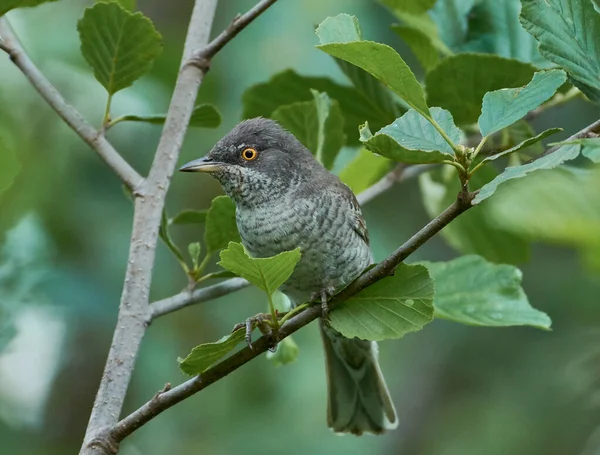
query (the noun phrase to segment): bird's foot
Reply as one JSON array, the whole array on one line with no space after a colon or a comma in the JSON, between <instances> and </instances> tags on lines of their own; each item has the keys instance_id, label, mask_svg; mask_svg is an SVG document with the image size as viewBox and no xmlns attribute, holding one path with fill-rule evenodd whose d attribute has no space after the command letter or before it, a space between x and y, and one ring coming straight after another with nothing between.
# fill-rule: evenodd
<instances>
[{"instance_id":1,"label":"bird's foot","mask_svg":"<svg viewBox=\"0 0 600 455\"><path fill-rule=\"evenodd\" d=\"M274 331L273 330L273 323L271 314L261 313L254 316L247 318L245 322L236 324L231 331L234 332L243 328L245 329L245 339L247 344L250 349L253 349L252 344L252 333L255 328L259 329L261 333L267 337L269 342L269 350L273 351L277 348L277 343Z\"/></svg>"},{"instance_id":2,"label":"bird's foot","mask_svg":"<svg viewBox=\"0 0 600 455\"><path fill-rule=\"evenodd\" d=\"M320 291L312 293L309 301L316 303L320 303L322 311L322 319L326 322L329 318L329 307L328 303L330 299L335 293L335 289L333 286L329 286L324 289Z\"/></svg>"}]
</instances>

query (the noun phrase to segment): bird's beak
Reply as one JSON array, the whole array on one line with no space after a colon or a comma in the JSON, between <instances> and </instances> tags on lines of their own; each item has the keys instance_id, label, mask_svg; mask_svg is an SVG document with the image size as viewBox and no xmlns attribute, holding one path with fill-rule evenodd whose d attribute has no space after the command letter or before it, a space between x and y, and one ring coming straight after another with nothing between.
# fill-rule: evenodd
<instances>
[{"instance_id":1,"label":"bird's beak","mask_svg":"<svg viewBox=\"0 0 600 455\"><path fill-rule=\"evenodd\" d=\"M203 172L210 173L218 171L223 169L224 164L213 160L207 156L191 161L182 166L178 171L185 172Z\"/></svg>"}]
</instances>

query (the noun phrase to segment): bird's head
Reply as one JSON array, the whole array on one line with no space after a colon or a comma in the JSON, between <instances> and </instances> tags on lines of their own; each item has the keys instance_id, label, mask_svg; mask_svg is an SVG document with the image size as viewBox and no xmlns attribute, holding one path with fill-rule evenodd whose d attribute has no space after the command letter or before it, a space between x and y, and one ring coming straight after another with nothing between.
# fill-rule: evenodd
<instances>
[{"instance_id":1,"label":"bird's head","mask_svg":"<svg viewBox=\"0 0 600 455\"><path fill-rule=\"evenodd\" d=\"M185 172L206 172L218 179L227 194L239 205L251 206L271 201L275 198L283 196L307 179L320 167L311 154L295 137L272 120L261 118L254 118L240 123L221 139L206 156L187 163L178 170Z\"/></svg>"}]
</instances>

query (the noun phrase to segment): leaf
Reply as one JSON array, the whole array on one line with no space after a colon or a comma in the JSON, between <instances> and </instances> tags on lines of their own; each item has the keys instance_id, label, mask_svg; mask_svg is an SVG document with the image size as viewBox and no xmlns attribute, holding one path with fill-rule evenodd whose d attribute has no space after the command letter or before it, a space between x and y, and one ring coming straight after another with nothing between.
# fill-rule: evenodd
<instances>
[{"instance_id":1,"label":"leaf","mask_svg":"<svg viewBox=\"0 0 600 455\"><path fill-rule=\"evenodd\" d=\"M566 70L572 83L580 89L588 98L596 103L600 102L600 48L597 43L600 35L600 15L594 8L590 0L522 0L521 23L527 31L533 35L539 42L539 49L542 55Z\"/></svg>"},{"instance_id":2,"label":"leaf","mask_svg":"<svg viewBox=\"0 0 600 455\"><path fill-rule=\"evenodd\" d=\"M2 16L9 11L15 8L24 7L34 7L44 3L55 2L59 0L0 0L0 16Z\"/></svg>"},{"instance_id":3,"label":"leaf","mask_svg":"<svg viewBox=\"0 0 600 455\"><path fill-rule=\"evenodd\" d=\"M495 160L500 157L519 151L532 145L553 134L563 131L563 128L551 128L533 137L529 138L514 146L508 149L496 154L487 157L482 161L490 161Z\"/></svg>"},{"instance_id":4,"label":"leaf","mask_svg":"<svg viewBox=\"0 0 600 455\"><path fill-rule=\"evenodd\" d=\"M179 365L181 370L186 374L192 376L201 374L205 371L212 365L232 351L245 337L245 330L241 329L223 337L219 340L215 342L202 344L192 349L192 350L185 359L179 359Z\"/></svg>"},{"instance_id":5,"label":"leaf","mask_svg":"<svg viewBox=\"0 0 600 455\"><path fill-rule=\"evenodd\" d=\"M528 83L537 69L530 64L493 55L468 53L454 55L441 61L439 65L426 75L427 98L428 104L441 107L450 111L457 124L463 125L475 123L480 115L484 96L488 92L509 87L519 87Z\"/></svg>"},{"instance_id":6,"label":"leaf","mask_svg":"<svg viewBox=\"0 0 600 455\"><path fill-rule=\"evenodd\" d=\"M548 63L539 53L536 40L526 32L519 22L520 0L439 0L430 13L439 27L439 32L443 41L456 53L473 52L487 53L532 63L539 67L547 67Z\"/></svg>"},{"instance_id":7,"label":"leaf","mask_svg":"<svg viewBox=\"0 0 600 455\"><path fill-rule=\"evenodd\" d=\"M330 323L333 328L349 338L356 337L362 339L377 341L388 339L398 339L408 333L420 330L433 319L433 309L434 283L430 276L426 267L419 265L408 265L401 263L395 271L394 275L384 278L350 298L330 312Z\"/></svg>"},{"instance_id":8,"label":"leaf","mask_svg":"<svg viewBox=\"0 0 600 455\"><path fill-rule=\"evenodd\" d=\"M236 211L235 203L228 196L219 196L214 198L208 211L206 217L205 242L208 254L215 252L227 247L230 242L241 241L237 227L235 215Z\"/></svg>"},{"instance_id":9,"label":"leaf","mask_svg":"<svg viewBox=\"0 0 600 455\"><path fill-rule=\"evenodd\" d=\"M188 246L188 252L192 260L195 269L197 269L199 262L199 258L201 250L201 246L199 242L193 242L195 243L190 243Z\"/></svg>"},{"instance_id":10,"label":"leaf","mask_svg":"<svg viewBox=\"0 0 600 455\"><path fill-rule=\"evenodd\" d=\"M521 286L522 274L518 268L508 265L491 264L481 257L473 255L468 255L446 262L424 262L435 282L436 291L434 302L436 316L464 324L495 327L518 326L527 325L543 329L549 329L552 323L548 315L531 307Z\"/></svg>"},{"instance_id":11,"label":"leaf","mask_svg":"<svg viewBox=\"0 0 600 455\"><path fill-rule=\"evenodd\" d=\"M528 261L530 254L529 242L521 236L500 228L491 220L490 207L486 204L481 206L472 208L453 221L442 230L441 234L448 244L463 254L479 254L491 262L516 264ZM456 196L460 190L460 183L453 168L445 168L431 171L420 176L419 182L425 208L429 216L433 219L456 200ZM489 164L481 168L472 177L470 181L472 191L492 180L498 174Z\"/></svg>"},{"instance_id":12,"label":"leaf","mask_svg":"<svg viewBox=\"0 0 600 455\"><path fill-rule=\"evenodd\" d=\"M579 251L584 263L593 268L600 263L600 238L598 234L600 230L600 168L584 169L564 166L559 168L541 173L536 173L523 180L511 182L502 193L502 197L491 199L491 221L510 231L534 240L573 247Z\"/></svg>"},{"instance_id":13,"label":"leaf","mask_svg":"<svg viewBox=\"0 0 600 455\"><path fill-rule=\"evenodd\" d=\"M365 190L386 175L395 165L394 161L376 155L365 149L361 149L354 159L339 173L339 177L342 182L349 186L356 195Z\"/></svg>"},{"instance_id":14,"label":"leaf","mask_svg":"<svg viewBox=\"0 0 600 455\"><path fill-rule=\"evenodd\" d=\"M0 194L11 186L21 169L21 166L12 150L0 139Z\"/></svg>"},{"instance_id":15,"label":"leaf","mask_svg":"<svg viewBox=\"0 0 600 455\"><path fill-rule=\"evenodd\" d=\"M309 89L314 89L320 92L326 92L330 97L338 102L345 120L344 129L347 139L348 145L360 145L357 132L359 125L367 121L375 128L380 128L393 121L396 116L394 111L387 112L372 99L352 87L340 85L327 78L300 76L292 70L286 70L272 77L268 82L255 85L247 89L242 96L243 110L243 118L249 118L261 116L270 118L273 112L281 106L288 105L302 101L310 101L314 99Z\"/></svg>"},{"instance_id":16,"label":"leaf","mask_svg":"<svg viewBox=\"0 0 600 455\"><path fill-rule=\"evenodd\" d=\"M136 8L136 0L96 0L96 2L108 2L112 1L117 3L121 5L124 8L129 11L134 11Z\"/></svg>"},{"instance_id":17,"label":"leaf","mask_svg":"<svg viewBox=\"0 0 600 455\"><path fill-rule=\"evenodd\" d=\"M478 204L493 195L500 185L511 180L524 177L531 172L542 170L552 169L567 161L574 159L579 155L581 147L579 144L561 146L557 151L537 159L535 161L520 166L508 167L503 172L481 188L471 204Z\"/></svg>"},{"instance_id":18,"label":"leaf","mask_svg":"<svg viewBox=\"0 0 600 455\"><path fill-rule=\"evenodd\" d=\"M582 138L584 139L579 139L557 143L551 145L562 145L577 144L582 146L581 151L582 155L590 160L595 163L600 163L600 138Z\"/></svg>"},{"instance_id":19,"label":"leaf","mask_svg":"<svg viewBox=\"0 0 600 455\"><path fill-rule=\"evenodd\" d=\"M315 155L316 159L328 169L332 168L336 157L343 145L345 140L343 129L344 120L337 101L331 100L327 94L312 90L314 101L295 103L291 105L281 107L272 113L271 117L291 132Z\"/></svg>"},{"instance_id":20,"label":"leaf","mask_svg":"<svg viewBox=\"0 0 600 455\"><path fill-rule=\"evenodd\" d=\"M275 366L280 366L289 364L294 362L297 360L299 353L299 347L290 335L279 342L275 352L268 351L266 354L267 359L271 360Z\"/></svg>"},{"instance_id":21,"label":"leaf","mask_svg":"<svg viewBox=\"0 0 600 455\"><path fill-rule=\"evenodd\" d=\"M511 89L503 89L488 93L484 96L481 116L478 121L482 136L488 136L514 123L523 117L530 111L534 109L553 96L558 88L566 81L566 74L561 70L550 70L535 73L530 83L521 88Z\"/></svg>"},{"instance_id":22,"label":"leaf","mask_svg":"<svg viewBox=\"0 0 600 455\"><path fill-rule=\"evenodd\" d=\"M206 221L208 210L196 210L186 209L177 214L177 215L169 220L169 224L201 224Z\"/></svg>"},{"instance_id":23,"label":"leaf","mask_svg":"<svg viewBox=\"0 0 600 455\"><path fill-rule=\"evenodd\" d=\"M428 38L432 46L445 56L449 56L453 54L452 50L448 47L440 37L437 24L435 23L430 14L425 13L421 14L411 14L396 10L395 14L402 22L403 26L410 28L410 29L419 31ZM393 24L392 29L395 28Z\"/></svg>"},{"instance_id":24,"label":"leaf","mask_svg":"<svg viewBox=\"0 0 600 455\"><path fill-rule=\"evenodd\" d=\"M380 0L380 2L391 9L414 14L423 13L431 9L436 2L436 0Z\"/></svg>"},{"instance_id":25,"label":"leaf","mask_svg":"<svg viewBox=\"0 0 600 455\"><path fill-rule=\"evenodd\" d=\"M300 248L290 251L283 252L275 256L268 258L251 258L246 252L243 246L238 243L230 242L228 248L220 253L221 260L218 264L222 267L249 281L270 295L280 287L291 275L296 265L301 257Z\"/></svg>"},{"instance_id":26,"label":"leaf","mask_svg":"<svg viewBox=\"0 0 600 455\"><path fill-rule=\"evenodd\" d=\"M425 116L429 116L429 109L425 101L423 89L410 69L394 49L386 45L369 41L362 40L359 23L355 17L345 14L325 19L316 30L320 43L317 47L327 53L359 67L366 71L392 90L410 106Z\"/></svg>"},{"instance_id":27,"label":"leaf","mask_svg":"<svg viewBox=\"0 0 600 455\"><path fill-rule=\"evenodd\" d=\"M416 164L441 162L454 156L454 152L438 131L433 126L430 122L417 112L411 109L393 123L383 128L374 135L372 135L367 125L361 129L361 140L366 147L373 152L391 159L407 163ZM462 137L462 133L454 124L451 113L443 109L435 107L431 109L431 116L447 134L454 143L458 143Z\"/></svg>"},{"instance_id":28,"label":"leaf","mask_svg":"<svg viewBox=\"0 0 600 455\"><path fill-rule=\"evenodd\" d=\"M112 95L122 89L130 86L150 69L152 63L162 50L162 37L155 29L151 21L140 12L130 13L117 3L113 2L106 3L100 2L85 10L84 15L78 22L77 26L80 36L82 53L89 65L93 68L96 79L104 86L108 93Z\"/></svg>"},{"instance_id":29,"label":"leaf","mask_svg":"<svg viewBox=\"0 0 600 455\"><path fill-rule=\"evenodd\" d=\"M193 127L216 128L221 125L221 115L213 105L207 104L202 104L195 107L191 116L189 126ZM166 118L166 114L150 115L145 116L141 115L125 115L120 118L120 121L125 121L142 122L160 125L164 124Z\"/></svg>"},{"instance_id":30,"label":"leaf","mask_svg":"<svg viewBox=\"0 0 600 455\"><path fill-rule=\"evenodd\" d=\"M425 71L428 72L437 66L440 60L439 52L428 35L421 30L403 25L393 25L392 29L396 34L402 38L404 42L408 45L413 53L417 58L419 62Z\"/></svg>"}]
</instances>

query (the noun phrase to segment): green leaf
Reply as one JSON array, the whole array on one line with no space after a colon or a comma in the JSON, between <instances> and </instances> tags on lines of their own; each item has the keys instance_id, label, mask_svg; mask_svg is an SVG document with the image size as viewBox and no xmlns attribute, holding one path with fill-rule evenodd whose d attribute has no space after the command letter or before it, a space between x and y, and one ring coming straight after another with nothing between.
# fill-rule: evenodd
<instances>
[{"instance_id":1,"label":"green leaf","mask_svg":"<svg viewBox=\"0 0 600 455\"><path fill-rule=\"evenodd\" d=\"M278 289L291 275L296 265L301 257L300 248L290 251L283 252L275 256L268 258L253 258L248 255L242 245L238 243L230 242L228 248L220 253L221 260L218 264L222 267L249 281L270 295Z\"/></svg>"},{"instance_id":2,"label":"green leaf","mask_svg":"<svg viewBox=\"0 0 600 455\"><path fill-rule=\"evenodd\" d=\"M519 87L528 83L534 75L536 68L530 64L489 54L471 54L458 54L442 60L439 65L426 75L427 100L430 105L439 106L451 112L457 124L463 125L475 123L480 115L484 96L488 92L509 87Z\"/></svg>"},{"instance_id":3,"label":"green leaf","mask_svg":"<svg viewBox=\"0 0 600 455\"><path fill-rule=\"evenodd\" d=\"M44 3L55 2L59 0L0 0L0 16L2 16L9 11L15 8L22 7L34 7Z\"/></svg>"},{"instance_id":4,"label":"green leaf","mask_svg":"<svg viewBox=\"0 0 600 455\"><path fill-rule=\"evenodd\" d=\"M228 196L219 196L212 200L211 206L208 211L206 217L205 242L208 254L215 252L227 247L230 242L240 241L240 238L236 222L236 209L235 204Z\"/></svg>"},{"instance_id":5,"label":"green leaf","mask_svg":"<svg viewBox=\"0 0 600 455\"><path fill-rule=\"evenodd\" d=\"M188 246L188 251L193 263L195 269L196 267L197 269L199 262L199 258L201 250L201 246L199 242L193 242L195 243L190 243Z\"/></svg>"},{"instance_id":6,"label":"green leaf","mask_svg":"<svg viewBox=\"0 0 600 455\"><path fill-rule=\"evenodd\" d=\"M419 29L403 25L393 25L392 30L405 41L417 58L419 62L425 71L428 72L437 66L440 60L439 51L435 46L430 38L426 33Z\"/></svg>"},{"instance_id":7,"label":"green leaf","mask_svg":"<svg viewBox=\"0 0 600 455\"><path fill-rule=\"evenodd\" d=\"M401 263L395 271L394 275L384 278L350 298L330 312L330 323L333 328L349 338L356 337L362 339L377 341L388 339L398 339L408 333L420 330L433 319L433 309L434 283L430 276L426 267L419 265L408 265Z\"/></svg>"},{"instance_id":8,"label":"green leaf","mask_svg":"<svg viewBox=\"0 0 600 455\"><path fill-rule=\"evenodd\" d=\"M491 161L503 156L519 151L532 145L553 134L563 131L563 128L551 128L533 137L529 138L514 146L508 149L496 154L487 157L482 161Z\"/></svg>"},{"instance_id":9,"label":"green leaf","mask_svg":"<svg viewBox=\"0 0 600 455\"><path fill-rule=\"evenodd\" d=\"M444 42L456 53L473 52L487 53L532 63L539 67L547 67L548 63L539 53L535 39L526 32L519 22L520 0L438 0L431 14L440 29L440 35Z\"/></svg>"},{"instance_id":10,"label":"green leaf","mask_svg":"<svg viewBox=\"0 0 600 455\"><path fill-rule=\"evenodd\" d=\"M344 120L337 101L331 100L327 94L311 90L314 101L296 103L279 108L270 116L291 132L315 155L316 159L328 169L332 168L336 158L345 141L343 126Z\"/></svg>"},{"instance_id":11,"label":"green leaf","mask_svg":"<svg viewBox=\"0 0 600 455\"><path fill-rule=\"evenodd\" d=\"M221 123L222 118L220 113L213 105L207 104L202 104L195 107L191 116L189 126L192 127L217 128ZM125 115L119 118L119 121L125 121L142 122L160 125L164 124L166 118L166 114L150 115Z\"/></svg>"},{"instance_id":12,"label":"green leaf","mask_svg":"<svg viewBox=\"0 0 600 455\"><path fill-rule=\"evenodd\" d=\"M206 221L208 210L196 210L186 209L177 214L177 215L169 220L169 224L201 224Z\"/></svg>"},{"instance_id":13,"label":"green leaf","mask_svg":"<svg viewBox=\"0 0 600 455\"><path fill-rule=\"evenodd\" d=\"M99 2L115 2L119 4L124 8L129 11L134 11L136 8L136 0L96 0L97 4Z\"/></svg>"},{"instance_id":14,"label":"green leaf","mask_svg":"<svg viewBox=\"0 0 600 455\"><path fill-rule=\"evenodd\" d=\"M327 78L300 76L292 70L287 70L272 77L268 82L255 85L247 89L242 96L243 109L243 118L249 118L261 116L270 118L273 112L281 106L288 105L302 101L314 101L310 89L314 89L320 92L326 92L330 97L338 102L345 120L344 129L347 139L348 145L360 145L357 132L359 125L367 121L375 128L380 128L394 120L396 116L394 111L386 111L372 99L352 87L340 85Z\"/></svg>"},{"instance_id":15,"label":"green leaf","mask_svg":"<svg viewBox=\"0 0 600 455\"><path fill-rule=\"evenodd\" d=\"M581 147L579 144L572 144L563 146L553 153L541 157L532 162L520 166L508 167L503 172L488 183L482 186L472 203L478 204L493 195L500 185L511 180L524 177L531 172L542 170L552 169L567 161L574 159L579 155Z\"/></svg>"},{"instance_id":16,"label":"green leaf","mask_svg":"<svg viewBox=\"0 0 600 455\"><path fill-rule=\"evenodd\" d=\"M349 186L356 195L365 190L386 175L395 165L394 161L376 155L365 149L361 149L354 159L340 172L339 177L342 182Z\"/></svg>"},{"instance_id":17,"label":"green leaf","mask_svg":"<svg viewBox=\"0 0 600 455\"><path fill-rule=\"evenodd\" d=\"M588 98L596 103L600 102L600 48L597 43L600 35L600 14L595 10L591 0L522 0L521 22L525 29L539 41L539 49L542 55L566 70L572 83L580 89Z\"/></svg>"},{"instance_id":18,"label":"green leaf","mask_svg":"<svg viewBox=\"0 0 600 455\"><path fill-rule=\"evenodd\" d=\"M402 22L403 26L410 28L410 29L419 31L429 39L432 46L440 52L444 56L449 56L453 54L452 50L447 46L441 38L438 32L438 27L430 15L426 13L420 14L411 14L396 10L395 14Z\"/></svg>"},{"instance_id":19,"label":"green leaf","mask_svg":"<svg viewBox=\"0 0 600 455\"><path fill-rule=\"evenodd\" d=\"M490 200L492 206L491 221L505 229L535 240L575 247L583 253L586 260L590 258L589 253L600 253L600 171L598 167L586 169L565 166L541 173L536 173L520 181L511 182L502 193L502 197L494 198Z\"/></svg>"},{"instance_id":20,"label":"green leaf","mask_svg":"<svg viewBox=\"0 0 600 455\"><path fill-rule=\"evenodd\" d=\"M423 89L410 69L394 49L386 45L369 41L362 40L359 23L355 17L345 14L340 15L326 19L320 24L316 31L320 41L318 48L329 54L359 67L366 71L392 90L410 106L425 116L429 116L429 109L425 101Z\"/></svg>"},{"instance_id":21,"label":"green leaf","mask_svg":"<svg viewBox=\"0 0 600 455\"><path fill-rule=\"evenodd\" d=\"M192 376L201 374L205 371L212 365L232 351L245 337L245 330L241 329L223 337L219 340L215 342L202 344L194 348L185 359L179 359L179 366L184 373Z\"/></svg>"},{"instance_id":22,"label":"green leaf","mask_svg":"<svg viewBox=\"0 0 600 455\"><path fill-rule=\"evenodd\" d=\"M374 135L372 135L367 125L361 129L361 140L366 147L373 152L396 161L414 164L431 163L439 162L453 157L454 153L449 145L431 123L420 114L412 109L393 123L383 128ZM462 137L462 133L454 124L451 113L443 109L435 107L431 109L431 116L442 128L454 143L458 143Z\"/></svg>"},{"instance_id":23,"label":"green leaf","mask_svg":"<svg viewBox=\"0 0 600 455\"><path fill-rule=\"evenodd\" d=\"M470 254L447 262L424 262L434 280L436 289L434 303L436 317L442 318L469 325L499 327L526 325L548 330L552 324L548 315L531 307L521 286L522 274L518 268L508 265L498 265L490 263L481 257Z\"/></svg>"},{"instance_id":24,"label":"green leaf","mask_svg":"<svg viewBox=\"0 0 600 455\"><path fill-rule=\"evenodd\" d=\"M523 117L530 111L534 109L553 96L558 88L566 81L566 74L561 70L550 70L535 73L531 82L524 87L513 89L503 89L488 93L484 96L481 116L478 121L482 136L488 136L514 123Z\"/></svg>"},{"instance_id":25,"label":"green leaf","mask_svg":"<svg viewBox=\"0 0 600 455\"><path fill-rule=\"evenodd\" d=\"M290 335L279 342L275 352L268 351L266 354L267 359L271 360L275 366L280 366L289 364L294 362L297 360L299 353L299 348L295 341L294 341Z\"/></svg>"},{"instance_id":26,"label":"green leaf","mask_svg":"<svg viewBox=\"0 0 600 455\"><path fill-rule=\"evenodd\" d=\"M112 95L122 89L130 86L150 69L152 63L162 50L162 37L155 29L151 21L140 12L130 13L116 2L98 3L91 7L86 9L83 16L78 22L77 26L80 36L82 53L89 65L93 68L96 79L104 86L108 93Z\"/></svg>"},{"instance_id":27,"label":"green leaf","mask_svg":"<svg viewBox=\"0 0 600 455\"><path fill-rule=\"evenodd\" d=\"M577 144L582 146L581 151L582 155L590 160L595 163L600 163L600 138L584 138L570 141L566 141L558 143L551 145L560 145Z\"/></svg>"},{"instance_id":28,"label":"green leaf","mask_svg":"<svg viewBox=\"0 0 600 455\"><path fill-rule=\"evenodd\" d=\"M479 254L491 262L516 264L528 261L530 254L529 242L520 236L498 227L490 218L490 206L484 205L472 208L456 219L442 230L441 234L448 244L463 254ZM454 202L460 190L460 183L456 176L455 169L449 168L437 169L421 175L419 180L421 192L425 208L429 216L433 219ZM489 164L481 168L472 177L470 181L472 191L493 179L498 174Z\"/></svg>"},{"instance_id":29,"label":"green leaf","mask_svg":"<svg viewBox=\"0 0 600 455\"><path fill-rule=\"evenodd\" d=\"M12 150L0 139L0 194L11 186L21 169L21 166Z\"/></svg>"},{"instance_id":30,"label":"green leaf","mask_svg":"<svg viewBox=\"0 0 600 455\"><path fill-rule=\"evenodd\" d=\"M423 13L427 11L433 7L437 0L380 0L381 3L389 8L394 11L400 11L414 14Z\"/></svg>"}]
</instances>

